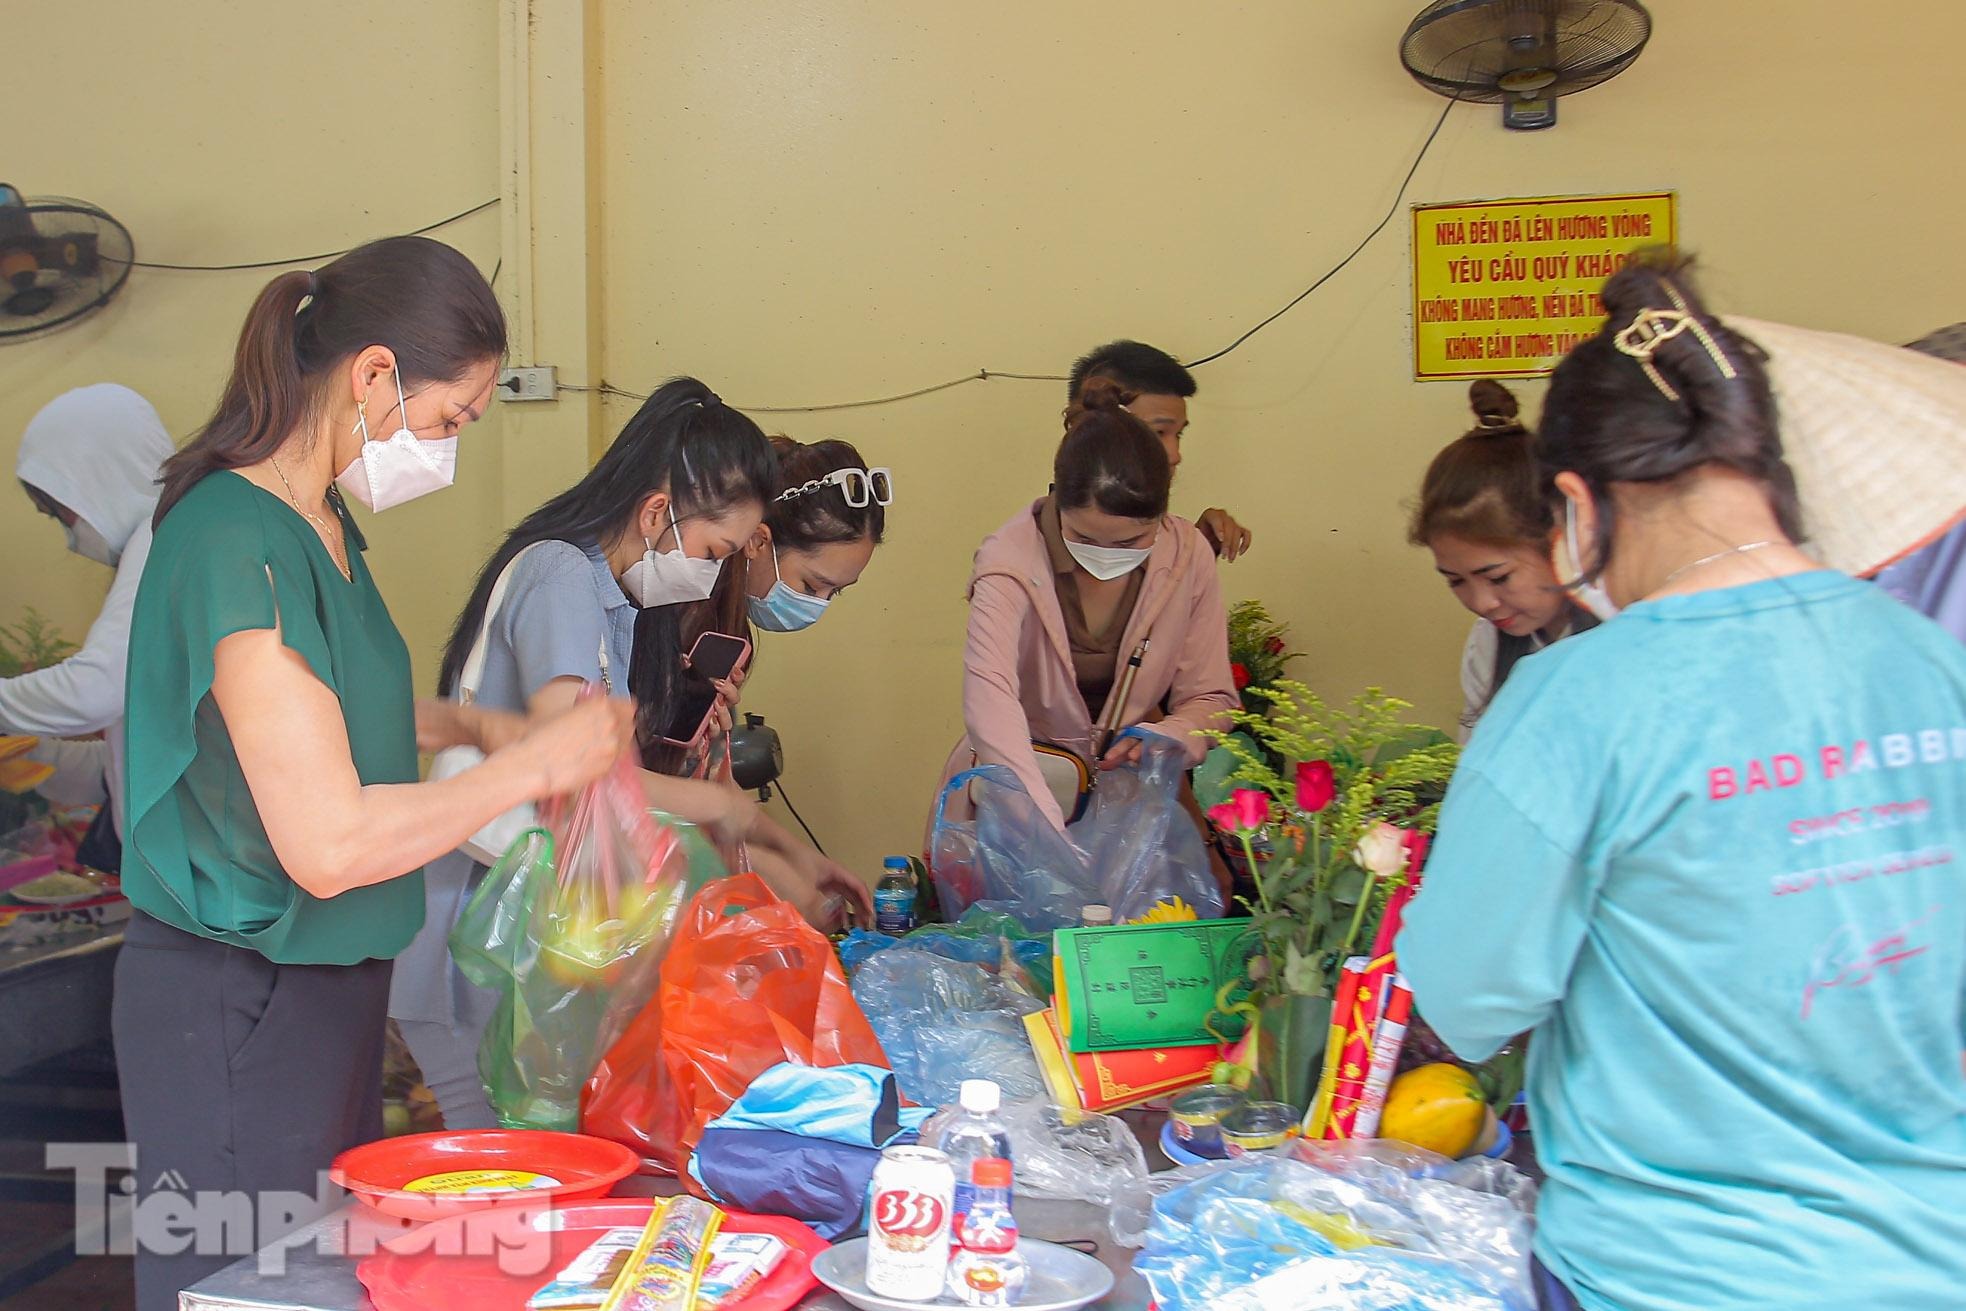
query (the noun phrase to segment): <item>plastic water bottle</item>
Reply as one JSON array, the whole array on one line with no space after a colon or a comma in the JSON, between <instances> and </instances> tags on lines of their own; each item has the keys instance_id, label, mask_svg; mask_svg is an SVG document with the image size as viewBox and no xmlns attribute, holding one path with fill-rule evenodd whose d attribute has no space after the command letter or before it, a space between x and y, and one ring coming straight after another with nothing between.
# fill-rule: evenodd
<instances>
[{"instance_id":1,"label":"plastic water bottle","mask_svg":"<svg viewBox=\"0 0 1966 1311\"><path fill-rule=\"evenodd\" d=\"M967 1306L995 1308L1016 1304L1028 1276L1027 1262L1018 1251L1018 1231L1011 1204L1012 1166L1008 1158L990 1157L974 1161L971 1177L972 1197L956 1237L957 1247L948 1270L949 1293Z\"/></svg>"},{"instance_id":2,"label":"plastic water bottle","mask_svg":"<svg viewBox=\"0 0 1966 1311\"><path fill-rule=\"evenodd\" d=\"M916 927L916 905L919 889L908 857L892 856L884 859L884 871L873 892L876 922L874 927L878 932L894 936L903 935Z\"/></svg>"},{"instance_id":3,"label":"plastic water bottle","mask_svg":"<svg viewBox=\"0 0 1966 1311\"><path fill-rule=\"evenodd\" d=\"M1000 1117L1001 1091L995 1081L976 1079L961 1082L958 1107L953 1113L946 1113L936 1122L934 1141L927 1143L949 1156L956 1173L955 1199L952 1209L952 1230L960 1234L961 1223L976 1189L972 1174L976 1162L988 1159L1012 1160L1008 1127Z\"/></svg>"}]
</instances>

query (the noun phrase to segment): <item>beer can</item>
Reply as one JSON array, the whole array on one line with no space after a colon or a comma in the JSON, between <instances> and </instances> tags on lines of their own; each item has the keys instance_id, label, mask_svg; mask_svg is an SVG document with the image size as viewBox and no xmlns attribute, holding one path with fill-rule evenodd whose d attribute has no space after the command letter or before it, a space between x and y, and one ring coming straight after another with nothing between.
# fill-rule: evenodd
<instances>
[{"instance_id":1,"label":"beer can","mask_svg":"<svg viewBox=\"0 0 1966 1311\"><path fill-rule=\"evenodd\" d=\"M943 1292L950 1256L950 1230L956 1177L949 1157L941 1151L917 1146L898 1146L885 1149L873 1175L865 1281L869 1293L902 1301L933 1301Z\"/></svg>"}]
</instances>

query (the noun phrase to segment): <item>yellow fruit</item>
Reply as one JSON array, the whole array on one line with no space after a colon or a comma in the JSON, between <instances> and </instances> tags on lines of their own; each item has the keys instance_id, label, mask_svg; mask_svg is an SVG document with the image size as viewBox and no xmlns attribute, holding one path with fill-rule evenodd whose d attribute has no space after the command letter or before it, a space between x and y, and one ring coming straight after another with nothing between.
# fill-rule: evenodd
<instances>
[{"instance_id":1,"label":"yellow fruit","mask_svg":"<svg viewBox=\"0 0 1966 1311\"><path fill-rule=\"evenodd\" d=\"M0 763L0 790L18 794L33 790L55 774L55 766L21 759L10 759Z\"/></svg>"},{"instance_id":2,"label":"yellow fruit","mask_svg":"<svg viewBox=\"0 0 1966 1311\"><path fill-rule=\"evenodd\" d=\"M1488 1111L1478 1084L1472 1074L1456 1066L1435 1062L1396 1076L1388 1091L1378 1131L1380 1137L1401 1141L1454 1159L1464 1155L1474 1146L1485 1125Z\"/></svg>"}]
</instances>

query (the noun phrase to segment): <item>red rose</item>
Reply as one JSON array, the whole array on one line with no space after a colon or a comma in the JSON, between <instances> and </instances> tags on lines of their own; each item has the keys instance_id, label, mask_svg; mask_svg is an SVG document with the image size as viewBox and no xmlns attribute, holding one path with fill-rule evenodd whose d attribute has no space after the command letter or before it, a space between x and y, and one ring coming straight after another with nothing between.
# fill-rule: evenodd
<instances>
[{"instance_id":1,"label":"red rose","mask_svg":"<svg viewBox=\"0 0 1966 1311\"><path fill-rule=\"evenodd\" d=\"M1251 676L1246 666L1240 662L1233 662L1231 666L1232 679L1235 689L1240 691L1246 688L1251 680Z\"/></svg>"},{"instance_id":2,"label":"red rose","mask_svg":"<svg viewBox=\"0 0 1966 1311\"><path fill-rule=\"evenodd\" d=\"M1231 799L1208 809L1208 817L1220 831L1231 833L1252 833L1260 829L1269 821L1270 798L1267 793L1255 789L1238 788L1233 791Z\"/></svg>"},{"instance_id":3,"label":"red rose","mask_svg":"<svg viewBox=\"0 0 1966 1311\"><path fill-rule=\"evenodd\" d=\"M1308 813L1320 812L1334 799L1335 783L1333 769L1330 763L1324 760L1299 762L1296 771L1297 795L1298 808Z\"/></svg>"},{"instance_id":4,"label":"red rose","mask_svg":"<svg viewBox=\"0 0 1966 1311\"><path fill-rule=\"evenodd\" d=\"M1285 643L1281 638L1273 636L1266 641L1265 650L1271 655L1281 655L1285 649Z\"/></svg>"}]
</instances>

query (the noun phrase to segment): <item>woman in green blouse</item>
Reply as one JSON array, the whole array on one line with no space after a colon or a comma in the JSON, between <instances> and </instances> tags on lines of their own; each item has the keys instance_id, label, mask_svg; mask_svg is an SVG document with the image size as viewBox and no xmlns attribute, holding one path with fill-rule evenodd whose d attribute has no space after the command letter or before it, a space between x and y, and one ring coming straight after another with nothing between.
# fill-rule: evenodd
<instances>
[{"instance_id":1,"label":"woman in green blouse","mask_svg":"<svg viewBox=\"0 0 1966 1311\"><path fill-rule=\"evenodd\" d=\"M379 511L450 484L459 430L485 412L505 342L504 319L485 279L455 250L424 238L396 238L365 245L316 272L287 272L263 289L247 318L225 393L208 425L165 465L153 546L134 607L128 685L128 811L124 887L134 909L117 969L113 1021L124 1107L140 1191L168 1188L187 1198L177 1232L157 1231L168 1205L139 1206L137 1277L140 1311L175 1308L179 1291L236 1256L189 1240L196 1194L230 1195L234 1214L268 1216L268 1194L320 1197L322 1173L339 1150L381 1136L380 1070L391 959L421 927L421 867L515 804L574 789L602 774L628 742L629 704L596 699L544 724L433 715L421 746L450 746L465 729L489 755L480 767L441 782L418 783L418 735L408 652L364 563L362 537L336 489Z\"/></svg>"}]
</instances>

